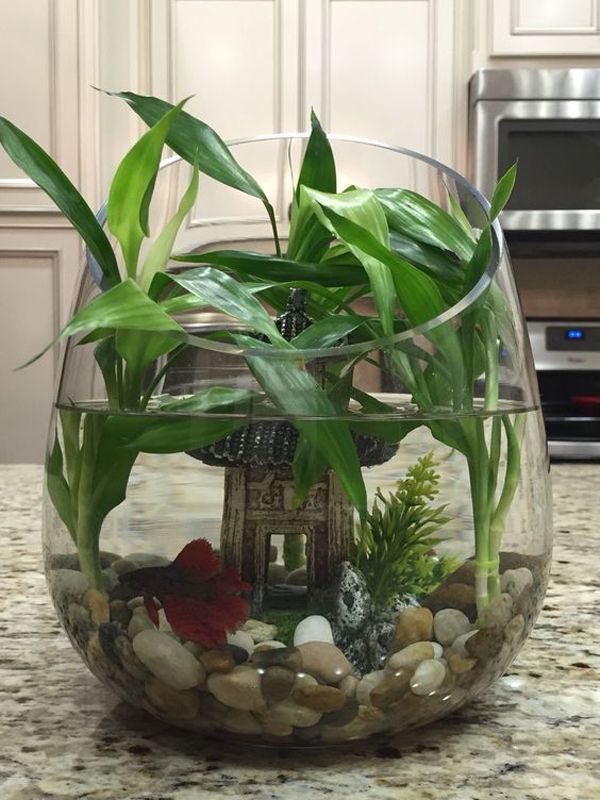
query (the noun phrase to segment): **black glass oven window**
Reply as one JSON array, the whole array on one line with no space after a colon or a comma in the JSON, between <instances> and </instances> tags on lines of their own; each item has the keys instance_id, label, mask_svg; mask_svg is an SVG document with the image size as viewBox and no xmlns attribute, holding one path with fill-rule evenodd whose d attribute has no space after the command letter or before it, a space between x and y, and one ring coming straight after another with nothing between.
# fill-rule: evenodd
<instances>
[{"instance_id":1,"label":"black glass oven window","mask_svg":"<svg viewBox=\"0 0 600 800\"><path fill-rule=\"evenodd\" d=\"M518 174L515 190L506 208L511 210L600 209L600 120L562 120L504 120L499 123L499 154L498 175L502 175L518 158Z\"/></svg>"}]
</instances>

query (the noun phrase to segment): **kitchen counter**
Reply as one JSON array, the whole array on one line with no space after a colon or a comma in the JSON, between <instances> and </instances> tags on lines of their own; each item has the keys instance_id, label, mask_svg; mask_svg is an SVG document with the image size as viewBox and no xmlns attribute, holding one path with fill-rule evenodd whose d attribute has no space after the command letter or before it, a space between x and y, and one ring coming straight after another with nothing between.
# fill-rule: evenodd
<instances>
[{"instance_id":1,"label":"kitchen counter","mask_svg":"<svg viewBox=\"0 0 600 800\"><path fill-rule=\"evenodd\" d=\"M0 632L0 800L72 800L202 800L206 798L306 799L435 800L596 800L600 795L600 575L598 555L600 548L600 466L562 465L553 468L556 542L554 566L544 609L532 636L507 674L478 701L431 727L372 746L355 744L345 751L288 753L269 750L224 751L218 744L198 741L122 704L85 669L58 624L46 592L40 557L40 523L41 467L0 466Z\"/></svg>"}]
</instances>

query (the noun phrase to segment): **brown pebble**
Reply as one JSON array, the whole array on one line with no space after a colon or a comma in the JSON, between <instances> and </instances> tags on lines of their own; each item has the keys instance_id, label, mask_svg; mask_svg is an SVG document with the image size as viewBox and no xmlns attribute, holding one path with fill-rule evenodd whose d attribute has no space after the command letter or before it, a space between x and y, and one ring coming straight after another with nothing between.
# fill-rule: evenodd
<instances>
[{"instance_id":1,"label":"brown pebble","mask_svg":"<svg viewBox=\"0 0 600 800\"><path fill-rule=\"evenodd\" d=\"M359 706L355 699L348 699L343 707L339 710L325 713L322 718L322 724L324 725L336 727L342 727L350 723L358 714Z\"/></svg>"},{"instance_id":2,"label":"brown pebble","mask_svg":"<svg viewBox=\"0 0 600 800\"><path fill-rule=\"evenodd\" d=\"M432 639L433 629L433 614L429 608L407 608L400 613L397 620L394 633L390 647L388 652L392 653L402 649L410 644L421 641L427 641Z\"/></svg>"},{"instance_id":3,"label":"brown pebble","mask_svg":"<svg viewBox=\"0 0 600 800\"><path fill-rule=\"evenodd\" d=\"M198 660L202 663L207 673L219 672L220 673L227 673L232 671L235 665L235 660L231 650L209 650L198 655Z\"/></svg>"},{"instance_id":4,"label":"brown pebble","mask_svg":"<svg viewBox=\"0 0 600 800\"><path fill-rule=\"evenodd\" d=\"M498 655L503 645L503 631L498 628L493 627L481 629L468 639L464 645L469 655L482 662L486 662Z\"/></svg>"},{"instance_id":5,"label":"brown pebble","mask_svg":"<svg viewBox=\"0 0 600 800\"><path fill-rule=\"evenodd\" d=\"M275 665L265 669L261 679L261 691L267 703L271 704L283 701L291 694L296 678L295 672L285 667Z\"/></svg>"},{"instance_id":6,"label":"brown pebble","mask_svg":"<svg viewBox=\"0 0 600 800\"><path fill-rule=\"evenodd\" d=\"M468 617L471 622L475 621L477 614L475 602L475 591L474 587L463 583L445 583L440 586L423 601L423 606L428 608L435 614L445 608L452 608L460 610Z\"/></svg>"},{"instance_id":7,"label":"brown pebble","mask_svg":"<svg viewBox=\"0 0 600 800\"><path fill-rule=\"evenodd\" d=\"M223 719L230 709L229 707L222 703L212 694L202 692L198 694L199 700L199 706L198 713L200 717L206 718L214 722L217 722Z\"/></svg>"},{"instance_id":8,"label":"brown pebble","mask_svg":"<svg viewBox=\"0 0 600 800\"><path fill-rule=\"evenodd\" d=\"M170 718L187 720L192 719L197 715L199 707L199 693L192 690L178 691L166 685L155 677L149 677L144 684L146 695L153 706L159 711Z\"/></svg>"},{"instance_id":9,"label":"brown pebble","mask_svg":"<svg viewBox=\"0 0 600 800\"><path fill-rule=\"evenodd\" d=\"M347 699L343 691L334 687L322 685L308 685L294 690L292 697L294 701L317 711L326 712L337 711L345 706Z\"/></svg>"},{"instance_id":10,"label":"brown pebble","mask_svg":"<svg viewBox=\"0 0 600 800\"><path fill-rule=\"evenodd\" d=\"M98 625L110 622L110 612L108 600L104 594L94 589L89 589L83 596L83 605L89 609L92 622Z\"/></svg>"},{"instance_id":11,"label":"brown pebble","mask_svg":"<svg viewBox=\"0 0 600 800\"><path fill-rule=\"evenodd\" d=\"M387 675L370 693L370 700L371 704L381 709L385 709L400 699L409 690L410 680L413 670L401 668Z\"/></svg>"},{"instance_id":12,"label":"brown pebble","mask_svg":"<svg viewBox=\"0 0 600 800\"><path fill-rule=\"evenodd\" d=\"M473 657L464 657L455 653L450 653L448 660L448 664L452 673L457 674L462 674L471 670L477 664L477 659Z\"/></svg>"},{"instance_id":13,"label":"brown pebble","mask_svg":"<svg viewBox=\"0 0 600 800\"><path fill-rule=\"evenodd\" d=\"M127 629L132 616L133 612L126 602L122 600L114 600L110 602L110 617L111 621L120 623L123 628Z\"/></svg>"},{"instance_id":14,"label":"brown pebble","mask_svg":"<svg viewBox=\"0 0 600 800\"><path fill-rule=\"evenodd\" d=\"M262 667L279 666L285 667L295 672L301 671L302 663L302 656L299 649L295 647L285 647L283 648L275 648L265 649L259 648L254 650L252 657L252 661L257 665Z\"/></svg>"}]
</instances>

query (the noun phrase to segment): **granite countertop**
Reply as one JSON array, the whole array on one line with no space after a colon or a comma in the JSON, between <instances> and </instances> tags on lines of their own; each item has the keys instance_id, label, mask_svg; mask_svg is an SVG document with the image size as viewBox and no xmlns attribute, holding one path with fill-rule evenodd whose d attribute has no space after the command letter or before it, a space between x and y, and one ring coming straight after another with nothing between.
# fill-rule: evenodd
<instances>
[{"instance_id":1,"label":"granite countertop","mask_svg":"<svg viewBox=\"0 0 600 800\"><path fill-rule=\"evenodd\" d=\"M60 628L50 604L40 566L40 523L41 467L0 466L0 527L3 555L0 566L0 800L72 800L201 800L205 798L248 798L280 800L334 798L387 800L596 800L600 795L600 576L597 553L600 546L600 514L595 511L600 493L600 468L589 465L560 465L553 469L556 541L552 579L543 611L532 636L507 674L479 700L435 725L374 747L356 744L344 751L287 753L270 750L225 751L217 744L198 741L122 704L85 669Z\"/></svg>"}]
</instances>

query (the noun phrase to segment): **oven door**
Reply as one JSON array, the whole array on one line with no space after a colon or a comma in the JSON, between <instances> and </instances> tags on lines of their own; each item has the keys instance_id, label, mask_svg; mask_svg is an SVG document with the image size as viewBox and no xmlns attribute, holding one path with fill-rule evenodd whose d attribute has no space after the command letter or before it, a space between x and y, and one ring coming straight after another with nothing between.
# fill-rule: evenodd
<instances>
[{"instance_id":1,"label":"oven door","mask_svg":"<svg viewBox=\"0 0 600 800\"><path fill-rule=\"evenodd\" d=\"M489 198L498 179L514 161L519 161L518 175L515 190L502 215L502 226L508 230L596 230L600 228L600 100L486 100L475 105L474 134L475 148L472 167L476 184Z\"/></svg>"}]
</instances>

